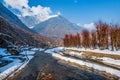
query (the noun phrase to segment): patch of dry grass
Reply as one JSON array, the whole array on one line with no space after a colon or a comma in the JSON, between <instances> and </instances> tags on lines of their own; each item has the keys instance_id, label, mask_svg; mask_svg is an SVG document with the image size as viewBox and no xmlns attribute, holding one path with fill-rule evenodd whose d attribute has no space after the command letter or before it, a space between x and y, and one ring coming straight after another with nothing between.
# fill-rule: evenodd
<instances>
[{"instance_id":1,"label":"patch of dry grass","mask_svg":"<svg viewBox=\"0 0 120 80\"><path fill-rule=\"evenodd\" d=\"M120 79L116 76L105 71L100 71L96 69L89 67L85 65L81 65L73 62L66 61L59 59L59 62L72 66L79 68L83 68L82 69L87 71L96 73L102 75L107 78L109 79L107 80L118 80Z\"/></svg>"},{"instance_id":2,"label":"patch of dry grass","mask_svg":"<svg viewBox=\"0 0 120 80\"><path fill-rule=\"evenodd\" d=\"M78 52L79 53L83 51L81 51L69 49L64 50L67 52L73 51L74 52Z\"/></svg>"},{"instance_id":3,"label":"patch of dry grass","mask_svg":"<svg viewBox=\"0 0 120 80\"><path fill-rule=\"evenodd\" d=\"M119 59L120 61L120 55L107 54L99 53L91 52L87 51L83 51L83 54L82 55L86 57L90 57L95 56L93 57L99 58L106 57L118 60Z\"/></svg>"},{"instance_id":4,"label":"patch of dry grass","mask_svg":"<svg viewBox=\"0 0 120 80\"><path fill-rule=\"evenodd\" d=\"M86 51L81 51L69 49L66 49L66 52L70 52L71 51L79 53L82 52L84 53L82 55L87 58L90 58L94 56L94 57L99 58L105 57L110 58L117 60L120 60L120 55L111 54L107 54L103 53L105 54L101 53L94 52Z\"/></svg>"}]
</instances>

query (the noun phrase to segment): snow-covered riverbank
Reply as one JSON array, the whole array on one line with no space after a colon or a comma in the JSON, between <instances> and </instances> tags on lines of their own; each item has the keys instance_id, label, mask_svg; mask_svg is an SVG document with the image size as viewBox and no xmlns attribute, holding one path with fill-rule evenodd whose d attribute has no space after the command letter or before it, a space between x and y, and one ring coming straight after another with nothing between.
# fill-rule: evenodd
<instances>
[{"instance_id":1,"label":"snow-covered riverbank","mask_svg":"<svg viewBox=\"0 0 120 80\"><path fill-rule=\"evenodd\" d=\"M14 74L14 72L18 71L25 67L29 61L33 58L35 53L37 50L41 51L45 49L38 48L34 48L27 50L27 49L21 52L20 53L18 56L10 55L11 54L7 52L5 48L0 48L0 56L1 56L0 60L0 64L5 64L2 62L6 62L5 61L9 63L5 63L7 64L0 67L0 80L1 80L8 76L12 74Z\"/></svg>"},{"instance_id":2,"label":"snow-covered riverbank","mask_svg":"<svg viewBox=\"0 0 120 80\"><path fill-rule=\"evenodd\" d=\"M55 49L51 49L44 51L47 53L51 53L53 57L56 57L54 58L58 59L68 62L74 63L80 65L84 65L100 71L103 71L111 74L114 75L118 76L120 79L120 70L115 69L113 68L98 64L90 62L85 61L80 59L77 59L72 57L61 55L63 51L64 52L65 52L64 54L66 54L66 52L64 51L66 49L64 48L53 48ZM119 66L120 60L110 58L102 57L97 59L102 59L100 60L104 63L109 63L111 65L115 64L115 65ZM67 54L72 55L79 57L83 57L83 52L79 52L79 51L80 51L84 49L70 48L66 48L68 49L77 50L78 52L70 51L67 53ZM117 53L114 53L111 51L107 51L108 52L106 53L106 51L101 51L93 50L86 50L89 51L94 52L99 54L99 53L103 54L107 54L109 55L113 53L113 56L114 55L118 55L119 57L119 52L118 54L119 50ZM97 60L96 57L91 57L93 58Z\"/></svg>"}]
</instances>

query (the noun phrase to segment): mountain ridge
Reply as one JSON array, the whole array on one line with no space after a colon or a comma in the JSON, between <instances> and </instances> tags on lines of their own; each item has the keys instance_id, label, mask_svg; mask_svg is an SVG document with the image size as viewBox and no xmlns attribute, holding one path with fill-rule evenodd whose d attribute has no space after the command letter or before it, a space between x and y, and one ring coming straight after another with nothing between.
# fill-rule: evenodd
<instances>
[{"instance_id":1,"label":"mountain ridge","mask_svg":"<svg viewBox=\"0 0 120 80\"><path fill-rule=\"evenodd\" d=\"M70 22L70 21L63 17L64 16L59 15L59 16L51 18L45 21L38 24L33 28L31 29L33 30L39 34L49 37L56 38L63 38L65 34L71 34L69 33L74 34L77 32L80 32L83 28L75 24Z\"/></svg>"},{"instance_id":2,"label":"mountain ridge","mask_svg":"<svg viewBox=\"0 0 120 80\"><path fill-rule=\"evenodd\" d=\"M11 22L9 23L15 27L16 26L18 26L26 30L31 31L33 30L31 30L24 24L23 23L18 17L9 10L1 3L0 4L0 16L1 16L9 22Z\"/></svg>"}]
</instances>

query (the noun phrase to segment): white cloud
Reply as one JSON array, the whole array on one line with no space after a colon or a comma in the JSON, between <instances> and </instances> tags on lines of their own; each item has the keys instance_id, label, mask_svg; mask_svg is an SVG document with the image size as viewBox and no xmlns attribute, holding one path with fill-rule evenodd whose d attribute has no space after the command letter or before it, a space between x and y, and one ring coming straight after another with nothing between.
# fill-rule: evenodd
<instances>
[{"instance_id":1,"label":"white cloud","mask_svg":"<svg viewBox=\"0 0 120 80\"><path fill-rule=\"evenodd\" d=\"M22 10L23 8L28 9L29 8L28 4L28 0L4 0L4 1L7 6L11 6L12 8L17 9L22 12Z\"/></svg>"},{"instance_id":2,"label":"white cloud","mask_svg":"<svg viewBox=\"0 0 120 80\"><path fill-rule=\"evenodd\" d=\"M95 25L92 21L92 23L85 24L77 23L77 25L86 29L91 30L95 29Z\"/></svg>"},{"instance_id":3,"label":"white cloud","mask_svg":"<svg viewBox=\"0 0 120 80\"><path fill-rule=\"evenodd\" d=\"M83 27L87 29L94 29L95 28L95 24L94 23L90 23L88 24L84 24Z\"/></svg>"},{"instance_id":4,"label":"white cloud","mask_svg":"<svg viewBox=\"0 0 120 80\"><path fill-rule=\"evenodd\" d=\"M39 5L37 7L33 6L32 6L31 10L32 12L32 16L36 16L36 17L39 21L43 21L49 18L49 16L52 16L49 14L53 12L51 11L50 7L43 7Z\"/></svg>"},{"instance_id":5,"label":"white cloud","mask_svg":"<svg viewBox=\"0 0 120 80\"><path fill-rule=\"evenodd\" d=\"M39 22L43 21L54 16L57 16L55 15L50 15L52 12L50 8L51 7L42 7L41 5L35 6L30 7L28 4L29 0L4 0L4 3L8 6L13 7L11 8L19 10L21 14L17 14L20 18L20 20L23 16L23 18L27 16L35 17L35 19ZM57 15L61 14L60 11Z\"/></svg>"},{"instance_id":6,"label":"white cloud","mask_svg":"<svg viewBox=\"0 0 120 80\"><path fill-rule=\"evenodd\" d=\"M78 26L84 26L80 23L77 23Z\"/></svg>"}]
</instances>

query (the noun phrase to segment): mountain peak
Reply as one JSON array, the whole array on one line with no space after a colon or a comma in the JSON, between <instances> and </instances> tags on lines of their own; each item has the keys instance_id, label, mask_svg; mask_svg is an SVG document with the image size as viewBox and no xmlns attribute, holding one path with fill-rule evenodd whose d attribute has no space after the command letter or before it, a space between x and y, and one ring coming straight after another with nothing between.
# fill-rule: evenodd
<instances>
[{"instance_id":1,"label":"mountain peak","mask_svg":"<svg viewBox=\"0 0 120 80\"><path fill-rule=\"evenodd\" d=\"M52 18L59 17L59 15L51 15L53 16L49 16L48 19Z\"/></svg>"},{"instance_id":2,"label":"mountain peak","mask_svg":"<svg viewBox=\"0 0 120 80\"><path fill-rule=\"evenodd\" d=\"M36 25L33 29L35 31L39 34L45 36L53 38L63 38L65 34L70 34L68 33L76 34L74 33L79 32L83 29L78 26L72 23L62 16L61 15L57 15L57 16L50 18L47 20Z\"/></svg>"},{"instance_id":3,"label":"mountain peak","mask_svg":"<svg viewBox=\"0 0 120 80\"><path fill-rule=\"evenodd\" d=\"M37 18L34 16L29 16L21 17L23 16L19 17L21 19L24 24L25 24L30 28L31 28L40 23L50 19L53 18L55 18L59 16L60 15L53 15L49 16L47 18L41 19Z\"/></svg>"}]
</instances>

